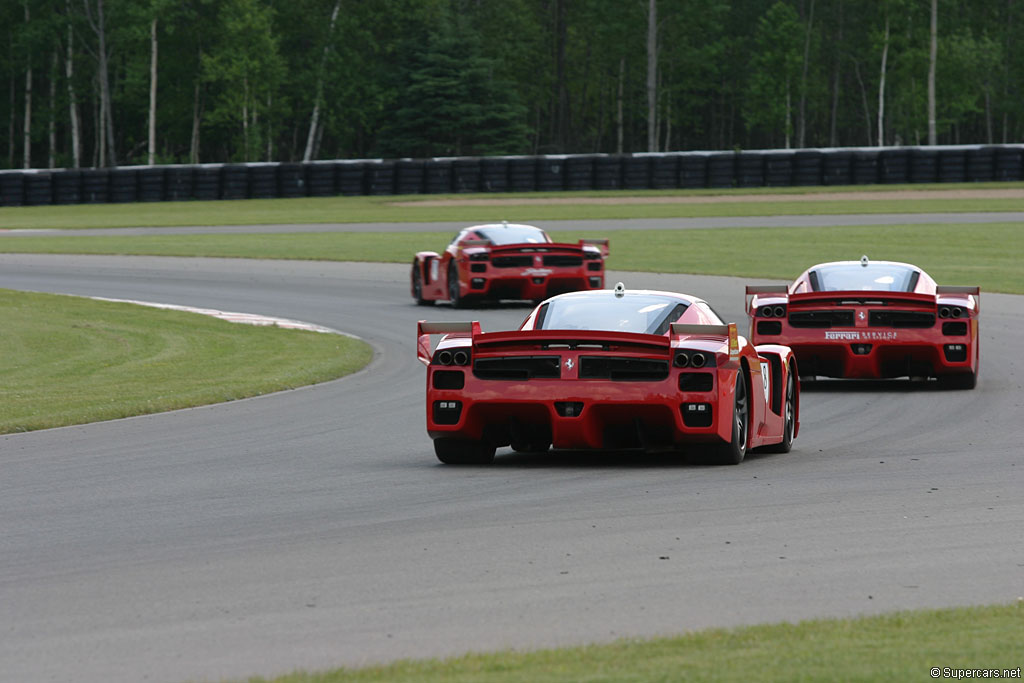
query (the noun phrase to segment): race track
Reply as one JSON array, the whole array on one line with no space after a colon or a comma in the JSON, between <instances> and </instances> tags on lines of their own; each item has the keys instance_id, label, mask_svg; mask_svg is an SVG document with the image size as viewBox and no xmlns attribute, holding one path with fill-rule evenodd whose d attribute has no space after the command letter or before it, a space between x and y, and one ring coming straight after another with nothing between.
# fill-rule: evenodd
<instances>
[{"instance_id":1,"label":"race track","mask_svg":"<svg viewBox=\"0 0 1024 683\"><path fill-rule=\"evenodd\" d=\"M907 608L1011 602L1024 594L1024 448L1021 340L1024 336L1024 297L982 294L982 378L974 392L940 392L929 384L820 382L803 393L802 432L790 454L753 456L738 467L695 467L668 456L589 455L520 456L502 448L492 468L461 468L438 465L424 429L424 370L414 357L415 320L480 319L486 331L514 327L529 309L519 306L464 311L413 306L404 265L0 254L0 287L145 300L281 316L346 330L371 342L377 353L368 369L340 381L256 399L111 422L0 437L0 681L152 681L213 680L504 648L530 649L751 623L876 613ZM705 297L728 318L743 322L743 279L611 273L629 286L678 290Z\"/></svg>"}]
</instances>

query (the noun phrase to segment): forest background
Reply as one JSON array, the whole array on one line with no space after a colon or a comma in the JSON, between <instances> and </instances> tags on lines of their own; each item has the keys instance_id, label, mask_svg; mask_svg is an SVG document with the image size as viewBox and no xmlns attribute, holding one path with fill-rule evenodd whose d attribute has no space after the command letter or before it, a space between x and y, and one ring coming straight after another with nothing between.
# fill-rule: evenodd
<instances>
[{"instance_id":1,"label":"forest background","mask_svg":"<svg viewBox=\"0 0 1024 683\"><path fill-rule=\"evenodd\" d=\"M147 164L494 155L997 143L1018 142L1024 134L1024 57L1021 53L1024 4L1021 0L399 0L0 0L0 26L8 47L0 53L0 76L9 93L0 99L0 125L7 127L0 165L9 168L68 168Z\"/></svg>"}]
</instances>

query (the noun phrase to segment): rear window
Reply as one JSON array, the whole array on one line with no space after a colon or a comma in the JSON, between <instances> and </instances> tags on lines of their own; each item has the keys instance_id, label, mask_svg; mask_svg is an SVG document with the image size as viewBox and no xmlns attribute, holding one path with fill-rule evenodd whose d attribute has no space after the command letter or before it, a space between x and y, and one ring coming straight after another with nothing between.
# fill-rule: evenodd
<instances>
[{"instance_id":1,"label":"rear window","mask_svg":"<svg viewBox=\"0 0 1024 683\"><path fill-rule=\"evenodd\" d=\"M506 226L475 230L474 232L482 238L489 240L495 245L501 245L527 243L547 243L551 241L544 231L530 226Z\"/></svg>"},{"instance_id":2,"label":"rear window","mask_svg":"<svg viewBox=\"0 0 1024 683\"><path fill-rule=\"evenodd\" d=\"M836 264L820 267L811 273L811 280L814 291L875 291L908 292L913 291L919 276L914 268L895 264L875 263L864 266L859 263Z\"/></svg>"},{"instance_id":3,"label":"rear window","mask_svg":"<svg viewBox=\"0 0 1024 683\"><path fill-rule=\"evenodd\" d=\"M536 329L555 330L590 330L613 331L653 334L665 334L669 324L676 321L685 312L687 305L677 299L654 295L627 295L619 299L609 293L596 296L590 293L578 296L563 296L548 302L538 314Z\"/></svg>"}]
</instances>

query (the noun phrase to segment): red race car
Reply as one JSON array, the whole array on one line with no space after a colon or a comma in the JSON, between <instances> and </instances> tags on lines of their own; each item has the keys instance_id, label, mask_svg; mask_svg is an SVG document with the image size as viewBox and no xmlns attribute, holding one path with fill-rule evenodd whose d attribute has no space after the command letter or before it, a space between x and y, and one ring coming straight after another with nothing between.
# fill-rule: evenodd
<instances>
[{"instance_id":1,"label":"red race car","mask_svg":"<svg viewBox=\"0 0 1024 683\"><path fill-rule=\"evenodd\" d=\"M689 295L645 290L628 291L620 284L613 290L568 293L551 298L533 309L518 330L482 334L479 322L418 323L418 358L427 365L426 411L427 429L440 462L452 464L485 464L493 461L496 447L508 445L518 452L546 452L552 445L558 449L689 449L696 461L711 464L738 464L751 447L788 453L799 430L799 390L795 357L787 347L773 344L755 348L737 333L736 323L725 324L705 302ZM445 334L432 352L430 335Z\"/></svg>"},{"instance_id":2,"label":"red race car","mask_svg":"<svg viewBox=\"0 0 1024 683\"><path fill-rule=\"evenodd\" d=\"M583 239L576 244L556 243L542 230L533 226L503 223L469 227L458 233L443 254L420 252L416 254L411 273L411 295L419 305L429 305L436 301L449 301L456 308L481 299L526 299L538 301L558 293L604 288L604 261L609 252L607 239Z\"/></svg>"},{"instance_id":3,"label":"red race car","mask_svg":"<svg viewBox=\"0 0 1024 683\"><path fill-rule=\"evenodd\" d=\"M746 286L751 339L757 344L776 342L791 346L798 359L804 375L849 378L937 377L940 386L970 390L976 386L979 364L979 287L939 286L924 270L905 263L869 260L866 256L860 260L817 264L806 271L789 286Z\"/></svg>"}]
</instances>

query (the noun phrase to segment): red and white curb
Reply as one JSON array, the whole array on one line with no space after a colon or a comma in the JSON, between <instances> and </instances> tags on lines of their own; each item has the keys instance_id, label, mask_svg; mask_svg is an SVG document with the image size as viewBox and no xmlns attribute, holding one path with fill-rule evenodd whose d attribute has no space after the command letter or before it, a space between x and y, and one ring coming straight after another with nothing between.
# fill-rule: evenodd
<instances>
[{"instance_id":1,"label":"red and white curb","mask_svg":"<svg viewBox=\"0 0 1024 683\"><path fill-rule=\"evenodd\" d=\"M337 334L353 337L355 336L331 328L301 321L257 314L225 311L214 309L134 300L118 299L102 297L87 297L95 300L119 303L128 303L162 309L195 313L215 317L229 322L263 326L276 326L282 328Z\"/></svg>"}]
</instances>

